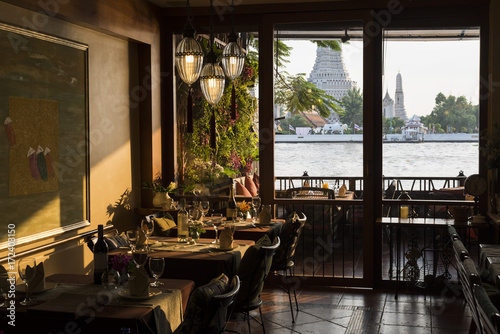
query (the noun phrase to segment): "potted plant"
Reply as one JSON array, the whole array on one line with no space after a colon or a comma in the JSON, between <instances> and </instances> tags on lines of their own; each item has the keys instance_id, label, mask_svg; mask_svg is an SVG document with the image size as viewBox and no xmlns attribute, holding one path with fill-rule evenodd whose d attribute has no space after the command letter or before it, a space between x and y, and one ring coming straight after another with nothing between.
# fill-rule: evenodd
<instances>
[{"instance_id":1,"label":"potted plant","mask_svg":"<svg viewBox=\"0 0 500 334\"><path fill-rule=\"evenodd\" d=\"M164 210L168 210L171 208L172 200L168 193L172 193L176 191L178 187L176 182L172 182L166 187L163 186L161 179L158 179L150 183L146 182L143 183L143 188L151 190L155 192L155 195L152 202L154 207L160 207Z\"/></svg>"}]
</instances>

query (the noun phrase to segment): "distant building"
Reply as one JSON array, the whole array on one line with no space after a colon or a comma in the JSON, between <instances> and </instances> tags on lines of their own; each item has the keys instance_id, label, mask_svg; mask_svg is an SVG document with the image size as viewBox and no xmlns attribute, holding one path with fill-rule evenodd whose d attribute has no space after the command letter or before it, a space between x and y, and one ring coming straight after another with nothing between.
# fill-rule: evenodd
<instances>
[{"instance_id":1,"label":"distant building","mask_svg":"<svg viewBox=\"0 0 500 334\"><path fill-rule=\"evenodd\" d=\"M395 100L395 104L394 111L395 117L397 117L405 121L405 122L409 120L408 119L405 108L404 103L404 96L402 84L402 78L400 73L398 73L396 77L396 85Z\"/></svg>"},{"instance_id":2,"label":"distant building","mask_svg":"<svg viewBox=\"0 0 500 334\"><path fill-rule=\"evenodd\" d=\"M349 75L345 67L341 51L335 51L329 48L318 47L316 53L316 58L314 66L309 76L308 81L316 85L320 89L324 90L329 95L339 100L341 100L343 96L347 94L348 90L356 87L356 82L350 79ZM338 122L339 118L338 114L332 110L330 110L331 114L328 120L331 122Z\"/></svg>"},{"instance_id":3,"label":"distant building","mask_svg":"<svg viewBox=\"0 0 500 334\"><path fill-rule=\"evenodd\" d=\"M386 94L383 100L383 114L386 119L395 117L394 108L394 101L390 96L387 90L386 93Z\"/></svg>"}]
</instances>

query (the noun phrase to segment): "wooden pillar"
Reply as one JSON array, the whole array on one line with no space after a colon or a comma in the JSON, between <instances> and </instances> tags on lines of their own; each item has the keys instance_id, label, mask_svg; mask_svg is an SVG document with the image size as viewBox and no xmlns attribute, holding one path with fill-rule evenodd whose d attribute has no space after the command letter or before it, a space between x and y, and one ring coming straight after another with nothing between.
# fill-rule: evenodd
<instances>
[{"instance_id":1,"label":"wooden pillar","mask_svg":"<svg viewBox=\"0 0 500 334\"><path fill-rule=\"evenodd\" d=\"M274 46L274 26L266 16L263 16L259 26L259 123L259 146L260 168L260 194L263 204L271 204L274 199L274 172L275 168L274 161L274 86L273 54Z\"/></svg>"}]
</instances>

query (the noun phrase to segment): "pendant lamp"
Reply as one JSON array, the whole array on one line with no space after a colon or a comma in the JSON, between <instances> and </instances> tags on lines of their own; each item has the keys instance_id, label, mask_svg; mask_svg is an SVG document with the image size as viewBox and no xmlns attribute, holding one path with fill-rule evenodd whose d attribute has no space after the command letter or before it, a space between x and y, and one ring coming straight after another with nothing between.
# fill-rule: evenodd
<instances>
[{"instance_id":1,"label":"pendant lamp","mask_svg":"<svg viewBox=\"0 0 500 334\"><path fill-rule=\"evenodd\" d=\"M195 38L195 30L191 22L192 20L190 5L188 0L187 3L187 18L188 20L183 30L183 38L176 47L175 58L175 62L178 73L183 82L189 85L187 104L187 133L193 133L193 117L192 108L193 106L191 85L199 78L202 69L203 61L203 52L201 46Z\"/></svg>"},{"instance_id":2,"label":"pendant lamp","mask_svg":"<svg viewBox=\"0 0 500 334\"><path fill-rule=\"evenodd\" d=\"M228 44L224 47L222 55L222 65L224 69L226 76L230 78L232 82L231 109L231 119L236 119L236 98L235 85L234 80L241 75L243 69L245 57L245 53L244 51L237 42L238 40L238 36L234 30L234 0L232 0L232 31L228 37Z\"/></svg>"}]
</instances>

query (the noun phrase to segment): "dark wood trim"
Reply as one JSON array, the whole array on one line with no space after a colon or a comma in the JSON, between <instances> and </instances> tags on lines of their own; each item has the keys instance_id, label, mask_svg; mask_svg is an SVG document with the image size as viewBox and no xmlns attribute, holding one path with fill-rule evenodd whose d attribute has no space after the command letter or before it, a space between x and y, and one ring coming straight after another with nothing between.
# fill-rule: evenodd
<instances>
[{"instance_id":1,"label":"dark wood trim","mask_svg":"<svg viewBox=\"0 0 500 334\"><path fill-rule=\"evenodd\" d=\"M3 2L38 13L79 25L114 36L152 44L159 27L158 14L160 9L156 6L146 1L128 0L82 0L60 1L18 0L0 0ZM26 26L30 29L43 29L32 22L37 22L30 17L26 18L32 23L32 27Z\"/></svg>"},{"instance_id":2,"label":"dark wood trim","mask_svg":"<svg viewBox=\"0 0 500 334\"><path fill-rule=\"evenodd\" d=\"M162 134L161 138L162 152L162 174L165 180L171 180L177 179L178 162L177 151L178 140L180 140L178 136L177 118L175 72L175 57L176 37L174 34L174 25L162 23L161 54L161 71L162 75L161 104L161 124Z\"/></svg>"},{"instance_id":3,"label":"dark wood trim","mask_svg":"<svg viewBox=\"0 0 500 334\"><path fill-rule=\"evenodd\" d=\"M490 25L489 8L485 8L482 14L482 18L480 28L480 45L479 92L479 125L480 133L484 131L491 131L493 127L488 127L489 123L488 115L489 103L493 90L491 90L489 62L490 52L490 34L489 29ZM484 215L488 212L489 202L489 191L480 197L479 208L480 213ZM488 169L486 163L486 158L481 154L479 154L479 174L488 179ZM486 141L484 137L480 136L479 141L479 148L486 146ZM488 184L494 188L495 186L492 181Z\"/></svg>"},{"instance_id":4,"label":"dark wood trim","mask_svg":"<svg viewBox=\"0 0 500 334\"><path fill-rule=\"evenodd\" d=\"M90 237L97 234L98 230L94 229L77 235L75 236L56 241L50 243L45 245L20 252L16 252L15 258L21 258L30 255L40 253L44 251L50 250L58 246L60 246L69 242L79 240ZM104 233L108 233L114 230L114 225L104 225ZM0 259L0 265L8 261L9 260L8 256Z\"/></svg>"},{"instance_id":5,"label":"dark wood trim","mask_svg":"<svg viewBox=\"0 0 500 334\"><path fill-rule=\"evenodd\" d=\"M274 169L275 171L274 158L275 149L274 146L274 82L274 26L272 21L268 17L264 16L259 27L259 97L259 149L260 171L260 192L263 204L271 204L274 199L275 194L274 183Z\"/></svg>"}]
</instances>

